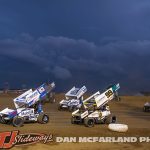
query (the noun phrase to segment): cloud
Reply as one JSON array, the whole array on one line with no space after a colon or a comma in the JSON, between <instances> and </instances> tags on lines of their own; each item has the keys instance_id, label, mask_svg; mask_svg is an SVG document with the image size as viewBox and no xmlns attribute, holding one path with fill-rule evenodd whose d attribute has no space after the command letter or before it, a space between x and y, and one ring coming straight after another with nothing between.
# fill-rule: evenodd
<instances>
[{"instance_id":1,"label":"cloud","mask_svg":"<svg viewBox=\"0 0 150 150\"><path fill-rule=\"evenodd\" d=\"M65 37L58 37L50 36L40 37L36 39L28 34L23 34L17 38L11 39L6 39L0 40L0 55L2 56L9 57L14 59L19 60L36 65L39 69L43 71L43 74L53 74L56 79L66 80L73 78L79 78L76 76L84 75L84 78L88 78L88 82L92 84L94 81L95 86L99 86L100 82L115 82L113 81L121 82L124 86L128 86L133 91L142 89L150 87L146 84L150 81L148 74L150 74L150 70L147 66L150 62L149 58L150 56L150 40L125 41L118 39L115 37L102 39L102 42L96 44L93 42L89 42L83 39L78 40ZM105 39L110 39L106 41L108 42L104 42Z\"/></svg>"},{"instance_id":2,"label":"cloud","mask_svg":"<svg viewBox=\"0 0 150 150\"><path fill-rule=\"evenodd\" d=\"M56 78L61 79L67 79L71 77L72 76L69 70L66 69L58 66L56 66L52 71L54 74Z\"/></svg>"}]
</instances>

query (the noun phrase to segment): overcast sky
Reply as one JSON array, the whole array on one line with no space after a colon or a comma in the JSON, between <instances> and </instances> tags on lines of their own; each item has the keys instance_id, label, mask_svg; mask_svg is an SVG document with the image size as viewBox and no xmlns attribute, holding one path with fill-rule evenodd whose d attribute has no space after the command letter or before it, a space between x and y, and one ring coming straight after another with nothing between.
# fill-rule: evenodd
<instances>
[{"instance_id":1,"label":"overcast sky","mask_svg":"<svg viewBox=\"0 0 150 150\"><path fill-rule=\"evenodd\" d=\"M79 86L86 85L89 91L101 90L110 84L120 82L122 93L136 93L145 90L150 90L150 5L150 0L0 0L0 85L2 88L5 82L9 82L10 87L20 87L25 84L29 87L34 87L46 81L56 81L57 91L65 92L74 85Z\"/></svg>"}]
</instances>

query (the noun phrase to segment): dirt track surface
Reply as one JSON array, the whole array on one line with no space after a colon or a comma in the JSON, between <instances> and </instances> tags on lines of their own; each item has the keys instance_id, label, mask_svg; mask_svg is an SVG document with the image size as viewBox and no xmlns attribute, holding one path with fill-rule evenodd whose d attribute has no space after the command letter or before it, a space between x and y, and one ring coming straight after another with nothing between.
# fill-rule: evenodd
<instances>
[{"instance_id":1,"label":"dirt track surface","mask_svg":"<svg viewBox=\"0 0 150 150\"><path fill-rule=\"evenodd\" d=\"M141 97L143 96L135 97L121 97L121 102L113 101L109 103L112 114L117 116L118 123L122 123L127 124L129 128L128 132L124 133L120 133L114 132L108 130L107 125L96 125L92 128L88 128L83 125L73 125L70 123L71 113L67 111L58 111L57 106L58 108L58 102L63 98L63 94L56 94L56 103L52 104L47 102L44 106L44 111L49 115L50 119L49 123L47 124L30 123L26 124L22 127L18 128L13 127L9 125L0 124L0 132L5 131L20 130L21 133L29 133L33 132L38 133L50 133L54 135L54 137L60 136L61 137L96 137L122 137L134 136L138 137L142 136L146 137L150 137L150 113L146 113L141 110L145 102L150 101L150 97ZM145 149L150 150L150 143L113 143L54 143L52 144L36 144L31 146L19 147L15 147L12 149L30 149L34 150L43 149L52 149L50 150L57 149L80 149L84 150L89 149L118 149ZM7 107L14 108L12 98L17 96L15 95L0 95L0 110L1 110Z\"/></svg>"}]
</instances>

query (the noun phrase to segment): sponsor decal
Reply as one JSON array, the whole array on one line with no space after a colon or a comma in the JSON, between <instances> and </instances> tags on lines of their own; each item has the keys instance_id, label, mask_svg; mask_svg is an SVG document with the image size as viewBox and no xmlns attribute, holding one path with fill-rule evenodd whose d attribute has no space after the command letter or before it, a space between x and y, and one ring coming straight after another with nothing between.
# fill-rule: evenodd
<instances>
[{"instance_id":1,"label":"sponsor decal","mask_svg":"<svg viewBox=\"0 0 150 150\"><path fill-rule=\"evenodd\" d=\"M46 144L44 143L53 142L53 135L51 134L35 133L30 133L20 134L20 131L18 130L14 131L12 131L2 132L0 134L0 149L9 149L13 147L14 146L19 146L33 144L40 142Z\"/></svg>"},{"instance_id":2,"label":"sponsor decal","mask_svg":"<svg viewBox=\"0 0 150 150\"><path fill-rule=\"evenodd\" d=\"M45 91L44 87L41 87L38 89L40 93L44 92Z\"/></svg>"},{"instance_id":3,"label":"sponsor decal","mask_svg":"<svg viewBox=\"0 0 150 150\"><path fill-rule=\"evenodd\" d=\"M21 112L21 116L27 116L33 114L34 114L34 109L29 110L31 109L27 110Z\"/></svg>"},{"instance_id":4,"label":"sponsor decal","mask_svg":"<svg viewBox=\"0 0 150 150\"><path fill-rule=\"evenodd\" d=\"M85 112L81 114L81 117L82 119L88 115L88 111L85 111Z\"/></svg>"}]
</instances>

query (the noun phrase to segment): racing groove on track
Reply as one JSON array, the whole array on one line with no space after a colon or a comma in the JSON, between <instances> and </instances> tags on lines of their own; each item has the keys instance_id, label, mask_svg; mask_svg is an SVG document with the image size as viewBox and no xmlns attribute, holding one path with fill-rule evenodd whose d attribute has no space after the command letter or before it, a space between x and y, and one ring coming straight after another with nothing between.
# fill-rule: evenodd
<instances>
[{"instance_id":1,"label":"racing groove on track","mask_svg":"<svg viewBox=\"0 0 150 150\"><path fill-rule=\"evenodd\" d=\"M129 136L133 137L135 136L140 137L138 136L150 137L150 113L146 113L142 112L142 107L146 101L150 101L150 97L122 97L122 101L120 102L113 101L109 103L110 105L111 112L117 116L119 123L124 123L129 125L129 130L125 133L121 133L113 132L108 130L107 125L97 125L92 128L87 128L82 125L72 125L70 122L71 113L66 111L58 111L57 107L59 101L63 98L63 94L57 94L56 99L56 103L52 104L48 103L44 105L44 111L47 112L50 118L50 122L47 124L30 123L26 124L22 127L16 128L11 125L0 124L0 132L5 131L20 130L21 133L42 133L53 134L54 136L79 137L79 136L83 137L87 136L88 137L104 137L102 136L111 137L120 137L124 136L128 137ZM22 147L15 147L11 149L18 150L43 150L47 149L56 150L80 149L85 150L90 149L88 150L111 149L109 148L118 150L123 149L129 150L136 149L140 150L141 149L149 150L150 143L92 143L62 143L42 144L38 143L40 144L35 144L30 146ZM6 107L13 108L13 104L12 99L17 95L0 95L0 111Z\"/></svg>"},{"instance_id":2,"label":"racing groove on track","mask_svg":"<svg viewBox=\"0 0 150 150\"><path fill-rule=\"evenodd\" d=\"M118 123L125 123L129 125L129 127L134 128L145 128L149 129L150 127L150 113L146 113L142 111L142 108L145 102L149 100L150 100L150 98L148 97L122 97L122 99L120 102L116 101L112 101L109 103L111 111L111 113L117 116ZM72 112L64 111L58 111L58 105L59 101L64 97L59 95L58 94L57 102L54 104L46 104L44 107L46 112L50 117L50 126L72 126L80 126L78 125L73 125L70 123L71 113ZM99 126L105 126L103 125L96 125Z\"/></svg>"},{"instance_id":3,"label":"racing groove on track","mask_svg":"<svg viewBox=\"0 0 150 150\"><path fill-rule=\"evenodd\" d=\"M150 98L148 97L122 97L122 99L120 102L116 101L113 101L109 103L112 114L116 115L117 117L118 123L124 123L128 125L129 125L129 129L142 129L149 130L150 128L150 113L146 113L141 110L143 106L146 101L150 100ZM82 125L72 125L70 121L71 116L71 112L65 111L58 111L58 104L61 99L63 99L63 94L57 94L56 97L56 103L47 103L43 105L44 110L49 116L50 120L48 124L43 125L36 123L29 123L24 125L23 127L19 128L19 130L26 131L39 131L39 128L42 132L42 130L49 131L49 129L57 129L61 133L62 127L64 131L65 130L70 128L71 131L72 127L74 130L78 130L82 129L80 132L82 133L83 130L87 130L88 129ZM13 103L12 99L17 95L9 95L11 96L5 95L1 95L0 98L0 109L3 109L7 107L11 108L13 107ZM10 125L6 125L2 124L0 126L2 127L0 130L7 131L5 130L16 129ZM105 125L95 125L94 129L92 129L92 130L97 129L105 128L106 130L107 126ZM92 132L89 128L90 132Z\"/></svg>"}]
</instances>

